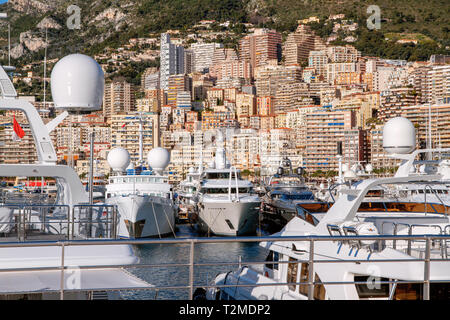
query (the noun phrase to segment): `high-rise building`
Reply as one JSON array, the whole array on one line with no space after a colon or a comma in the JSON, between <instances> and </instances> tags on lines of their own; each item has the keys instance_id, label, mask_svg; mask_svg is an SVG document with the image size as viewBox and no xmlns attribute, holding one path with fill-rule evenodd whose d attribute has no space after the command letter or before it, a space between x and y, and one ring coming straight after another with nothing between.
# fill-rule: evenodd
<instances>
[{"instance_id":1,"label":"high-rise building","mask_svg":"<svg viewBox=\"0 0 450 320\"><path fill-rule=\"evenodd\" d=\"M308 65L309 67L313 67L317 75L321 75L325 77L326 77L326 72L327 70L326 65L328 62L328 57L325 50L321 50L323 51L310 51L309 54L308 61Z\"/></svg>"},{"instance_id":2,"label":"high-rise building","mask_svg":"<svg viewBox=\"0 0 450 320\"><path fill-rule=\"evenodd\" d=\"M208 73L210 68L213 63L214 58L216 49L220 49L224 46L220 43L192 43L191 46L191 50L193 53L194 61L193 65L193 69L195 72Z\"/></svg>"},{"instance_id":3,"label":"high-rise building","mask_svg":"<svg viewBox=\"0 0 450 320\"><path fill-rule=\"evenodd\" d=\"M426 97L427 103L438 104L446 103L450 103L450 65L445 65L441 66L434 66L429 72L428 80L427 85L427 95Z\"/></svg>"},{"instance_id":4,"label":"high-rise building","mask_svg":"<svg viewBox=\"0 0 450 320\"><path fill-rule=\"evenodd\" d=\"M347 46L333 46L327 47L326 51L329 58L332 63L357 62L359 57L361 57L361 52L359 51L354 47L350 45L345 45Z\"/></svg>"},{"instance_id":5,"label":"high-rise building","mask_svg":"<svg viewBox=\"0 0 450 320\"><path fill-rule=\"evenodd\" d=\"M145 70L141 78L141 88L142 90L155 89L159 89L160 87L160 76L159 72L157 68L151 67Z\"/></svg>"},{"instance_id":6,"label":"high-rise building","mask_svg":"<svg viewBox=\"0 0 450 320\"><path fill-rule=\"evenodd\" d=\"M131 160L135 164L137 164L139 157L139 118L142 117L143 123L143 158L146 159L146 154L155 147L159 146L159 119L157 113L142 113L140 116L131 114L121 113L112 116L111 123L111 147L122 147L128 150Z\"/></svg>"},{"instance_id":7,"label":"high-rise building","mask_svg":"<svg viewBox=\"0 0 450 320\"><path fill-rule=\"evenodd\" d=\"M258 96L276 96L278 86L284 83L291 82L300 82L302 77L301 68L297 66L267 65L267 66L259 68L255 75L256 92Z\"/></svg>"},{"instance_id":8,"label":"high-rise building","mask_svg":"<svg viewBox=\"0 0 450 320\"><path fill-rule=\"evenodd\" d=\"M380 96L381 98L379 111L378 112L378 117L382 122L386 122L390 119L399 116L403 113L405 107L407 106L416 105L419 101L418 97L415 93L413 89L408 87L403 87L399 88L394 88L380 92Z\"/></svg>"},{"instance_id":9,"label":"high-rise building","mask_svg":"<svg viewBox=\"0 0 450 320\"><path fill-rule=\"evenodd\" d=\"M415 105L406 106L402 108L401 116L405 117L415 124L418 142L431 143L430 148L450 148L450 104L446 104L437 104Z\"/></svg>"},{"instance_id":10,"label":"high-rise building","mask_svg":"<svg viewBox=\"0 0 450 320\"><path fill-rule=\"evenodd\" d=\"M210 75L220 80L226 78L239 78L250 79L252 76L252 68L249 60L230 60L219 63L215 64L210 67Z\"/></svg>"},{"instance_id":11,"label":"high-rise building","mask_svg":"<svg viewBox=\"0 0 450 320\"><path fill-rule=\"evenodd\" d=\"M169 78L167 94L167 104L171 106L175 106L177 105L177 101L178 93L181 92L190 92L191 90L192 84L192 80L188 75L182 74L178 74L176 75L171 75Z\"/></svg>"},{"instance_id":12,"label":"high-rise building","mask_svg":"<svg viewBox=\"0 0 450 320\"><path fill-rule=\"evenodd\" d=\"M122 112L129 112L135 110L135 100L134 89L133 85L129 83L124 80L113 80L113 81L106 83L105 86L103 102L103 113L104 117L110 119L112 115Z\"/></svg>"},{"instance_id":13,"label":"high-rise building","mask_svg":"<svg viewBox=\"0 0 450 320\"><path fill-rule=\"evenodd\" d=\"M280 84L277 88L276 93L276 97L274 107L274 114L284 113L293 110L300 108L298 107L309 105L313 103L313 102L310 96L308 84L300 82L294 81L289 81Z\"/></svg>"},{"instance_id":14,"label":"high-rise building","mask_svg":"<svg viewBox=\"0 0 450 320\"><path fill-rule=\"evenodd\" d=\"M190 74L194 72L194 53L193 51L189 49L185 49L184 54L184 73L186 74Z\"/></svg>"},{"instance_id":15,"label":"high-rise building","mask_svg":"<svg viewBox=\"0 0 450 320\"><path fill-rule=\"evenodd\" d=\"M240 59L249 61L253 72L258 67L265 65L271 60L280 61L281 59L281 47L282 39L281 34L274 30L264 29L255 29L254 33L247 36L240 40L239 45L239 55Z\"/></svg>"},{"instance_id":16,"label":"high-rise building","mask_svg":"<svg viewBox=\"0 0 450 320\"><path fill-rule=\"evenodd\" d=\"M168 90L169 83L169 79L170 75L181 74L185 72L185 65L184 61L185 57L184 48L171 43L169 34L165 33L161 34L160 57L160 85L163 90Z\"/></svg>"},{"instance_id":17,"label":"high-rise building","mask_svg":"<svg viewBox=\"0 0 450 320\"><path fill-rule=\"evenodd\" d=\"M323 112L314 112L306 115L306 146L305 157L306 167L308 171L313 172L318 170L325 171L338 169L337 148L337 141L344 141L344 136L345 132L353 128L355 123L354 114L352 111L327 111Z\"/></svg>"},{"instance_id":18,"label":"high-rise building","mask_svg":"<svg viewBox=\"0 0 450 320\"><path fill-rule=\"evenodd\" d=\"M325 49L325 45L320 37L316 36L309 26L301 24L297 27L295 32L289 34L285 42L284 47L285 65L300 65L308 60L309 54L312 51L319 51Z\"/></svg>"}]
</instances>

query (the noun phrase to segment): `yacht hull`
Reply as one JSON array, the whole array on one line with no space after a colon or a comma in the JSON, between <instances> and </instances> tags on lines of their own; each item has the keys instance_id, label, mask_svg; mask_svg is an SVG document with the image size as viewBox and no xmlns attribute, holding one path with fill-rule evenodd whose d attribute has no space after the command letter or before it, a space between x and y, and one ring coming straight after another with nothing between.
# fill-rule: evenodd
<instances>
[{"instance_id":1,"label":"yacht hull","mask_svg":"<svg viewBox=\"0 0 450 320\"><path fill-rule=\"evenodd\" d=\"M199 202L199 208L197 224L198 231L204 233L213 234L221 236L231 236L250 235L256 233L258 223L260 202Z\"/></svg>"},{"instance_id":2,"label":"yacht hull","mask_svg":"<svg viewBox=\"0 0 450 320\"><path fill-rule=\"evenodd\" d=\"M107 204L112 204L117 205L118 209L119 219L118 236L124 238L134 238L157 237L172 235L175 229L175 218L173 200L154 196L131 195L126 197L114 197L106 200Z\"/></svg>"}]
</instances>

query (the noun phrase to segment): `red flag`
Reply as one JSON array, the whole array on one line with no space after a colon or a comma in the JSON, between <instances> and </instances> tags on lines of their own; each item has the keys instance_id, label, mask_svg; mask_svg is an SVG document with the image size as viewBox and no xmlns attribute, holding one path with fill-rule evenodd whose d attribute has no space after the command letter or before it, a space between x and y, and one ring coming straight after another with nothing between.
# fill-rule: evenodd
<instances>
[{"instance_id":1,"label":"red flag","mask_svg":"<svg viewBox=\"0 0 450 320\"><path fill-rule=\"evenodd\" d=\"M125 122L122 126L123 129L126 125L126 124Z\"/></svg>"},{"instance_id":2,"label":"red flag","mask_svg":"<svg viewBox=\"0 0 450 320\"><path fill-rule=\"evenodd\" d=\"M14 114L13 123L13 129L15 133L19 138L23 138L25 135L25 133L20 125L16 120L15 116Z\"/></svg>"}]
</instances>

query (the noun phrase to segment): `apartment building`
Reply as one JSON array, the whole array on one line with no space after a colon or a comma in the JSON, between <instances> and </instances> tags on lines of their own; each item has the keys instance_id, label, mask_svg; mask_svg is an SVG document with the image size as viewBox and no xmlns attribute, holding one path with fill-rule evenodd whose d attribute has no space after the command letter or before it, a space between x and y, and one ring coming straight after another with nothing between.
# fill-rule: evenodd
<instances>
[{"instance_id":1,"label":"apartment building","mask_svg":"<svg viewBox=\"0 0 450 320\"><path fill-rule=\"evenodd\" d=\"M252 72L258 67L265 65L271 60L280 61L281 59L281 47L282 39L281 34L274 30L264 29L255 29L254 33L246 36L239 41L239 56L240 60L246 60L250 62Z\"/></svg>"},{"instance_id":2,"label":"apartment building","mask_svg":"<svg viewBox=\"0 0 450 320\"><path fill-rule=\"evenodd\" d=\"M344 141L344 133L354 127L355 123L354 113L351 111L326 111L324 112L314 112L306 115L306 141L305 164L308 171L313 172L319 170L324 171L337 170L338 164L336 154L338 141Z\"/></svg>"},{"instance_id":3,"label":"apartment building","mask_svg":"<svg viewBox=\"0 0 450 320\"><path fill-rule=\"evenodd\" d=\"M287 66L291 65L300 66L305 62L307 62L311 51L319 51L325 49L325 45L320 37L316 36L309 26L300 23L295 32L289 34L285 42L283 52L285 59L285 65Z\"/></svg>"},{"instance_id":4,"label":"apartment building","mask_svg":"<svg viewBox=\"0 0 450 320\"><path fill-rule=\"evenodd\" d=\"M135 90L132 84L129 83L124 80L115 80L106 83L105 86L103 102L103 116L109 119L114 115L123 112L131 112L135 110Z\"/></svg>"},{"instance_id":5,"label":"apartment building","mask_svg":"<svg viewBox=\"0 0 450 320\"><path fill-rule=\"evenodd\" d=\"M143 113L140 115L122 113L112 116L111 123L111 148L118 147L122 147L128 150L131 160L135 164L137 164L139 157L139 120L142 116L143 140L143 156L145 161L146 154L152 149L160 145L159 126L159 118L157 113Z\"/></svg>"}]
</instances>

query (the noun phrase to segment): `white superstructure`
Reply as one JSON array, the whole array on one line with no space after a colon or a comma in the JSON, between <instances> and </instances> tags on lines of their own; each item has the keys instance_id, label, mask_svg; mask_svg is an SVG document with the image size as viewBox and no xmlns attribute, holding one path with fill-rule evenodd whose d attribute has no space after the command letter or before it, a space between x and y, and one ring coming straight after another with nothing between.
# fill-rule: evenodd
<instances>
[{"instance_id":1,"label":"white superstructure","mask_svg":"<svg viewBox=\"0 0 450 320\"><path fill-rule=\"evenodd\" d=\"M238 284L242 287L228 287L207 289L206 294L207 299L280 299L284 300L329 299L333 300L384 299L448 299L450 275L449 248L446 240L425 238L450 234L449 204L444 202L426 201L422 198L381 198L371 201L368 196L371 190L413 190L420 186L440 186L441 194L448 194L449 187L444 184L448 170L441 165L438 171L419 174L410 169L415 157L405 155L413 150L406 144L389 143L392 139L386 145L406 156L395 177L377 179L369 178L350 185L340 191L340 196L327 212L312 212L299 207L297 216L290 221L282 231L273 235L275 240L260 244L268 250L267 264L260 270L249 267L241 267L235 271L218 275L212 282L217 285L229 285ZM325 241L314 241L313 245L308 241L281 241L280 237L290 237L295 236L355 236L350 240L336 238ZM389 236L393 239L365 239L359 236L379 236ZM400 240L399 236L411 236ZM242 286L246 284L258 286ZM400 139L395 141L408 141Z\"/></svg>"},{"instance_id":2,"label":"white superstructure","mask_svg":"<svg viewBox=\"0 0 450 320\"><path fill-rule=\"evenodd\" d=\"M90 299L93 291L134 287L148 288L149 285L123 270L121 266L138 263L138 259L129 245L79 245L67 243L64 251L59 241L76 240L85 240L114 237L115 229L114 215L110 215L112 207L88 205L88 196L77 174L71 167L64 165L57 165L57 158L50 134L69 113L65 112L48 123L44 124L35 107L25 100L17 99L17 93L4 69L0 67L0 109L20 111L26 114L35 143L38 159L36 164L0 164L0 175L4 177L49 177L55 179L58 187L58 194L55 205L48 205L40 203L29 203L16 206L6 203L0 205L0 219L2 223L2 238L7 242L19 241L22 245L0 247L0 278L0 298L5 299ZM89 111L101 108L104 81L102 69L92 58L77 54L65 57L56 64L52 73L52 94L56 107L65 109ZM70 270L62 271L60 267L77 266L76 280ZM42 246L27 246L29 241L51 241ZM37 270L43 267L54 270ZM76 290L65 294L64 290ZM98 266L109 266L102 269Z\"/></svg>"},{"instance_id":3,"label":"white superstructure","mask_svg":"<svg viewBox=\"0 0 450 320\"><path fill-rule=\"evenodd\" d=\"M230 165L226 158L225 149L219 145L216 150L215 160L202 174L200 188L198 192L198 220L197 224L200 231L210 234L225 236L235 236L249 234L255 234L257 228L261 201L258 195L253 192L253 184L246 180L241 179L238 170Z\"/></svg>"},{"instance_id":4,"label":"white superstructure","mask_svg":"<svg viewBox=\"0 0 450 320\"><path fill-rule=\"evenodd\" d=\"M148 155L148 162L153 171L146 170L146 168L130 166L130 158L128 152L122 148L117 148L110 151L108 155L108 161L111 167L116 174L109 178L109 182L106 187L106 203L109 204L117 205L119 214L119 223L118 236L126 238L159 237L170 235L175 235L175 216L173 198L172 187L168 182L168 177L162 175L164 169L170 161L169 154L164 148L156 148L151 150ZM122 173L126 170L126 174Z\"/></svg>"}]
</instances>

